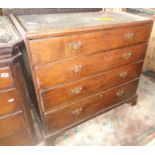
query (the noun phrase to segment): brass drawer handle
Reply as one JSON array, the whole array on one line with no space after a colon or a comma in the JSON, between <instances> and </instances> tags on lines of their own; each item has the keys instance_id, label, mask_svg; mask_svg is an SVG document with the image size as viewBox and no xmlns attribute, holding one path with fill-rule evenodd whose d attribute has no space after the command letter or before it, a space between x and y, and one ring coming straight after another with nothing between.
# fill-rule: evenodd
<instances>
[{"instance_id":1,"label":"brass drawer handle","mask_svg":"<svg viewBox=\"0 0 155 155\"><path fill-rule=\"evenodd\" d=\"M125 92L122 90L120 92L119 90L116 94L117 96L122 97L123 96Z\"/></svg>"},{"instance_id":2,"label":"brass drawer handle","mask_svg":"<svg viewBox=\"0 0 155 155\"><path fill-rule=\"evenodd\" d=\"M71 70L72 71L76 73L80 72L81 71L83 66L81 65L75 65L70 68Z\"/></svg>"},{"instance_id":3,"label":"brass drawer handle","mask_svg":"<svg viewBox=\"0 0 155 155\"><path fill-rule=\"evenodd\" d=\"M81 46L81 42L79 41L75 42L72 42L68 44L69 48L74 49L72 50L76 50L80 48Z\"/></svg>"},{"instance_id":4,"label":"brass drawer handle","mask_svg":"<svg viewBox=\"0 0 155 155\"><path fill-rule=\"evenodd\" d=\"M124 34L124 38L128 40L129 40L133 39L134 35L135 34L131 32L127 32L129 33Z\"/></svg>"},{"instance_id":5,"label":"brass drawer handle","mask_svg":"<svg viewBox=\"0 0 155 155\"><path fill-rule=\"evenodd\" d=\"M76 95L80 94L81 90L82 92L82 87L78 87L74 89L70 92L74 95Z\"/></svg>"},{"instance_id":6,"label":"brass drawer handle","mask_svg":"<svg viewBox=\"0 0 155 155\"><path fill-rule=\"evenodd\" d=\"M123 78L127 77L128 73L127 72L123 72L118 75L122 78Z\"/></svg>"},{"instance_id":7,"label":"brass drawer handle","mask_svg":"<svg viewBox=\"0 0 155 155\"><path fill-rule=\"evenodd\" d=\"M123 59L128 60L130 57L131 59L132 54L133 56L132 52L128 52L128 53L123 54L123 57L122 55Z\"/></svg>"},{"instance_id":8,"label":"brass drawer handle","mask_svg":"<svg viewBox=\"0 0 155 155\"><path fill-rule=\"evenodd\" d=\"M83 108L79 108L77 109L71 112L73 113L71 114L78 115L81 113L82 109Z\"/></svg>"},{"instance_id":9,"label":"brass drawer handle","mask_svg":"<svg viewBox=\"0 0 155 155\"><path fill-rule=\"evenodd\" d=\"M0 76L0 78L8 78L9 77L9 73L1 73Z\"/></svg>"}]
</instances>

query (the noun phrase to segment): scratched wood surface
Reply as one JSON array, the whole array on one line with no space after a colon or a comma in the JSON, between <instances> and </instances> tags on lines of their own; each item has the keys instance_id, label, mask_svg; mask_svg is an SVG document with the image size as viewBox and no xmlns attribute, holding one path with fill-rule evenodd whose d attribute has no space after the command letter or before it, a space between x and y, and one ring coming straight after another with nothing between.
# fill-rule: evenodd
<instances>
[{"instance_id":1,"label":"scratched wood surface","mask_svg":"<svg viewBox=\"0 0 155 155\"><path fill-rule=\"evenodd\" d=\"M51 14L35 15L37 14L31 15L21 15L17 16L18 19L22 25L23 26L24 24L24 27L25 31L30 32L37 32L51 30L51 31L56 30L66 29L75 28L85 27L92 26L100 26L105 25L118 24L130 22L134 22L138 21L147 20L148 18L141 17L126 13L118 12L90 12L88 13L77 13L55 14Z\"/></svg>"}]
</instances>

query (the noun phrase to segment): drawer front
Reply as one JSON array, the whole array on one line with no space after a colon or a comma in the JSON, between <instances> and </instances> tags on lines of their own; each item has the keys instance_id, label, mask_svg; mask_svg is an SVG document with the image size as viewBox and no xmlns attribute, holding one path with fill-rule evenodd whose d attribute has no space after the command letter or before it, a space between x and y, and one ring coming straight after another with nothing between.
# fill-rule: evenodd
<instances>
[{"instance_id":1,"label":"drawer front","mask_svg":"<svg viewBox=\"0 0 155 155\"><path fill-rule=\"evenodd\" d=\"M85 99L77 102L64 108L62 108L57 111L45 115L46 122L47 124L46 125L48 133L53 132L53 133L68 126L81 121L84 120L90 116L91 116L97 112L110 107L120 102L133 96L136 92L136 91L138 84L138 80L136 80L134 81L129 83L122 86L119 86L101 93L95 95Z\"/></svg>"},{"instance_id":2,"label":"drawer front","mask_svg":"<svg viewBox=\"0 0 155 155\"><path fill-rule=\"evenodd\" d=\"M10 69L11 68L8 67L4 68L0 68L0 89L5 89L3 88L11 87L13 85L13 81Z\"/></svg>"},{"instance_id":3,"label":"drawer front","mask_svg":"<svg viewBox=\"0 0 155 155\"><path fill-rule=\"evenodd\" d=\"M26 125L23 114L21 113L17 113L19 114L15 114L11 116L5 117L1 117L0 120L0 139L10 136L18 132L19 132L25 128L26 128Z\"/></svg>"},{"instance_id":4,"label":"drawer front","mask_svg":"<svg viewBox=\"0 0 155 155\"><path fill-rule=\"evenodd\" d=\"M13 89L8 91L2 92L0 94L0 115L6 114L12 112L14 112L20 109L19 100L17 96L17 93L15 89Z\"/></svg>"},{"instance_id":5,"label":"drawer front","mask_svg":"<svg viewBox=\"0 0 155 155\"><path fill-rule=\"evenodd\" d=\"M84 56L71 59L64 60L47 65L37 68L36 67L36 72L38 88L45 89L54 85L68 82L82 78L98 73L123 65L132 63L144 59L145 54L147 45L145 44L141 44L139 45L133 46L131 47L114 50L113 51L103 52L100 53L87 56Z\"/></svg>"},{"instance_id":6,"label":"drawer front","mask_svg":"<svg viewBox=\"0 0 155 155\"><path fill-rule=\"evenodd\" d=\"M93 94L116 85L119 84L124 83L130 80L134 80L134 79L139 77L141 72L143 62L138 62L140 63L137 63L121 67L118 68L95 76L94 76L81 80L65 84L52 89L42 93L42 98L44 107L44 111L47 111L51 109L56 108L61 105L67 102L68 103L72 102L73 101Z\"/></svg>"},{"instance_id":7,"label":"drawer front","mask_svg":"<svg viewBox=\"0 0 155 155\"><path fill-rule=\"evenodd\" d=\"M29 132L27 131L29 130L25 130L21 131L17 133L2 139L0 139L0 146L25 146L32 145L32 138Z\"/></svg>"},{"instance_id":8,"label":"drawer front","mask_svg":"<svg viewBox=\"0 0 155 155\"><path fill-rule=\"evenodd\" d=\"M83 54L94 53L100 51L113 49L130 45L144 42L148 40L151 31L152 25L153 24L145 24L147 25L135 26L136 27L130 26L125 28L121 28L106 30L95 32L66 36L41 39L30 41L30 45L32 57L33 64L42 64L53 61L58 60L65 58Z\"/></svg>"}]
</instances>

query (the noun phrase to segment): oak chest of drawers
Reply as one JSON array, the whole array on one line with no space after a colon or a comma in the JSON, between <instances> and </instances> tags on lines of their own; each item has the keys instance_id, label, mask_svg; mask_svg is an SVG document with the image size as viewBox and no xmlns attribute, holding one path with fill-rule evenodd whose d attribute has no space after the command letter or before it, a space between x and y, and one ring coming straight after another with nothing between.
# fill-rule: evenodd
<instances>
[{"instance_id":1,"label":"oak chest of drawers","mask_svg":"<svg viewBox=\"0 0 155 155\"><path fill-rule=\"evenodd\" d=\"M34 85L41 118L44 130L44 135L47 140L50 136L54 136L74 126L99 114L124 103L132 103L133 106L136 102L137 98L136 92L138 84L147 47L147 43L149 38L152 27L152 20L125 13L96 12L94 13L85 13L55 14L15 16L10 17L24 38L27 50L28 58L28 62L30 65L31 73Z\"/></svg>"},{"instance_id":2,"label":"oak chest of drawers","mask_svg":"<svg viewBox=\"0 0 155 155\"><path fill-rule=\"evenodd\" d=\"M33 139L35 135L33 126L29 107L29 103L27 90L25 86L25 81L23 77L23 73L21 68L20 61L21 53L19 49L20 44L22 40L10 20L6 17L0 17L0 146L3 145L33 145L34 143L34 139Z\"/></svg>"}]
</instances>

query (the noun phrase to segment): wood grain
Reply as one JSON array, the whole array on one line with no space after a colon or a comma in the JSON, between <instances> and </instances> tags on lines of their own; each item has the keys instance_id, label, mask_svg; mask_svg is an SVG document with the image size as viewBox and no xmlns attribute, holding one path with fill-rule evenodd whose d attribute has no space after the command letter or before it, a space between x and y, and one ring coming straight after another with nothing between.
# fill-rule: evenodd
<instances>
[{"instance_id":1,"label":"wood grain","mask_svg":"<svg viewBox=\"0 0 155 155\"><path fill-rule=\"evenodd\" d=\"M89 33L74 35L59 37L54 37L46 39L42 39L31 41L30 42L30 46L32 54L32 62L34 65L38 64L42 64L74 56L86 54L95 53L99 51L109 50L120 47L127 46L134 44L142 43L148 40L151 30L152 25L150 24L146 24L146 25L131 27L130 26L122 29L118 29L116 30L114 29L106 31L93 32ZM79 42L80 43L80 47L76 49L71 48L69 45L78 43ZM134 33L134 35L132 39L127 39L126 40L125 35L129 33Z\"/></svg>"},{"instance_id":2,"label":"wood grain","mask_svg":"<svg viewBox=\"0 0 155 155\"><path fill-rule=\"evenodd\" d=\"M23 130L26 126L26 124L22 113L21 112L7 117L0 118L0 139L1 139L14 134Z\"/></svg>"},{"instance_id":3,"label":"wood grain","mask_svg":"<svg viewBox=\"0 0 155 155\"><path fill-rule=\"evenodd\" d=\"M71 105L54 112L50 113L46 115L47 127L48 133L52 132L53 133L61 129L74 123L76 123L82 120L103 109L109 108L113 105L116 104L121 101L133 96L136 92L137 87L138 85L138 81L140 80L135 80L135 81L128 84L111 89L88 98L89 99L84 99ZM124 94L121 96L117 96L117 93L121 91L124 91Z\"/></svg>"},{"instance_id":4,"label":"wood grain","mask_svg":"<svg viewBox=\"0 0 155 155\"><path fill-rule=\"evenodd\" d=\"M96 54L91 55L87 55L70 59L67 59L60 61L36 68L36 73L38 88L45 89L49 88L57 84L65 83L82 78L111 69L117 67L139 61L144 59L145 54L147 45L145 44L140 44L140 45L119 49L114 50L105 52L101 52ZM80 67L81 65L81 70L80 68L79 72L72 71L72 68L76 68ZM128 55L131 51L132 55L132 56L128 58L124 58L124 56Z\"/></svg>"},{"instance_id":5,"label":"wood grain","mask_svg":"<svg viewBox=\"0 0 155 155\"><path fill-rule=\"evenodd\" d=\"M21 59L20 61L21 53L20 48L21 42L21 38L18 32L8 17L1 17L0 20L0 24L2 28L0 32L0 88L0 145L33 145L35 141L36 137L34 131L34 127L32 123L32 117L30 111L30 104L29 95L26 87L22 69L21 66ZM26 132L24 131L27 130Z\"/></svg>"},{"instance_id":6,"label":"wood grain","mask_svg":"<svg viewBox=\"0 0 155 155\"><path fill-rule=\"evenodd\" d=\"M37 102L39 107L39 112L44 131L44 137L46 140L50 138L53 139L53 135L57 135L62 132L87 120L94 117L100 113L104 112L128 101L135 105L137 101L136 91L143 61L145 57L146 49L152 26L152 19L141 17L119 12L120 13L109 13L99 12L101 13L67 14L51 15L47 14L43 15L17 16L10 15L12 20L22 35L26 44L28 62L24 62L26 66L30 65L31 72L27 72L31 78L34 85L37 98ZM120 79L119 74L126 71L130 73L127 77ZM111 20L104 20L105 17ZM135 82L127 83L132 80Z\"/></svg>"},{"instance_id":7,"label":"wood grain","mask_svg":"<svg viewBox=\"0 0 155 155\"><path fill-rule=\"evenodd\" d=\"M8 67L4 68L0 68L0 89L3 89L8 87L12 87L13 85L13 81L10 69L11 68Z\"/></svg>"},{"instance_id":8,"label":"wood grain","mask_svg":"<svg viewBox=\"0 0 155 155\"><path fill-rule=\"evenodd\" d=\"M0 139L0 146L28 146L32 143L31 138L31 136L28 130L26 129L24 130L23 130L17 133L10 136L6 137L2 139Z\"/></svg>"},{"instance_id":9,"label":"wood grain","mask_svg":"<svg viewBox=\"0 0 155 155\"><path fill-rule=\"evenodd\" d=\"M20 110L21 107L20 106L19 100L17 96L17 93L15 89L12 89L4 92L0 92L0 108L1 106L0 111L0 115L9 114L7 113L15 112L19 110Z\"/></svg>"},{"instance_id":10,"label":"wood grain","mask_svg":"<svg viewBox=\"0 0 155 155\"><path fill-rule=\"evenodd\" d=\"M82 80L76 81L62 85L46 91L42 93L42 98L44 106L44 111L50 111L55 109L66 104L69 104L74 101L93 94L104 90L108 88L112 87L116 85L124 83L131 80L135 79L139 77L141 72L143 62L139 62L139 63L132 64L124 66L122 66L113 70L102 73L101 74L86 78Z\"/></svg>"}]
</instances>

